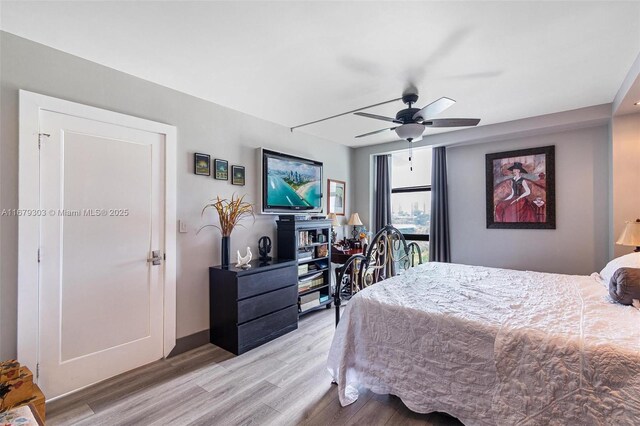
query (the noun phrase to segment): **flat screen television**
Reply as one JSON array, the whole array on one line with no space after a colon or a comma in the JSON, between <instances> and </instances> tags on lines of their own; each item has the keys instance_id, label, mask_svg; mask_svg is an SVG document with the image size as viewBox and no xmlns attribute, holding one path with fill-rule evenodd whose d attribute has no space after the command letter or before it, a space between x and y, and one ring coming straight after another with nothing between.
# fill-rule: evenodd
<instances>
[{"instance_id":1,"label":"flat screen television","mask_svg":"<svg viewBox=\"0 0 640 426\"><path fill-rule=\"evenodd\" d=\"M262 149L262 188L263 212L268 213L299 212L313 213L322 211L322 179L323 163L273 151Z\"/></svg>"}]
</instances>

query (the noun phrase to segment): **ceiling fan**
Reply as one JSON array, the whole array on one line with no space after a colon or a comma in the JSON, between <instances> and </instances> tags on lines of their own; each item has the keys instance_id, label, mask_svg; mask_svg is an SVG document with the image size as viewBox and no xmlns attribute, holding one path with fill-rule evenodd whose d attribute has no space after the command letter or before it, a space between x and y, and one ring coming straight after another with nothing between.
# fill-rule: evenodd
<instances>
[{"instance_id":1,"label":"ceiling fan","mask_svg":"<svg viewBox=\"0 0 640 426\"><path fill-rule=\"evenodd\" d=\"M409 107L398 111L395 118L362 112L354 112L354 114L359 116L381 120L398 124L397 126L379 130L355 136L355 138L360 138L388 131L395 131L400 138L411 142L421 137L427 127L465 127L476 126L480 121L480 119L474 118L432 118L455 104L455 100L446 97L442 97L422 108L414 108L413 106L418 100L418 93L404 93L401 99Z\"/></svg>"},{"instance_id":2,"label":"ceiling fan","mask_svg":"<svg viewBox=\"0 0 640 426\"><path fill-rule=\"evenodd\" d=\"M463 118L433 118L454 104L455 100L445 97L443 97L429 104L422 108L412 108L413 104L417 102L418 96L415 86L411 85L403 94L401 98L397 98L371 105L349 111L299 125L290 128L291 131L298 128L307 126L349 114L353 114L365 117L381 120L398 124L397 126L379 130L355 136L355 138L360 138L388 131L394 130L400 138L411 142L421 137L427 127L463 127L476 126L481 119ZM398 112L394 118L362 112L363 110L393 102L401 100L409 107Z\"/></svg>"}]
</instances>

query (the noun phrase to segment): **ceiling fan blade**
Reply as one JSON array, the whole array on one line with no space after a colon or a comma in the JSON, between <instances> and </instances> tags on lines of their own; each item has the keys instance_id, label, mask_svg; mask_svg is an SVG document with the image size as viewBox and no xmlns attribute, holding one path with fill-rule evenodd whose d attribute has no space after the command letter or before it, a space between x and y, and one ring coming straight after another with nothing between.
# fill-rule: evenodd
<instances>
[{"instance_id":1,"label":"ceiling fan blade","mask_svg":"<svg viewBox=\"0 0 640 426\"><path fill-rule=\"evenodd\" d=\"M432 117L442 112L457 102L452 99L445 97L441 97L441 98L429 104L424 107L413 116L413 120L420 121Z\"/></svg>"},{"instance_id":2,"label":"ceiling fan blade","mask_svg":"<svg viewBox=\"0 0 640 426\"><path fill-rule=\"evenodd\" d=\"M394 118L373 114L361 112L357 112L353 114L356 115L365 117L396 123L399 124L403 124L403 122Z\"/></svg>"},{"instance_id":3,"label":"ceiling fan blade","mask_svg":"<svg viewBox=\"0 0 640 426\"><path fill-rule=\"evenodd\" d=\"M391 128L383 129L367 133L356 136L355 137L355 138L359 138L368 136L380 133L387 131L394 130L397 128L395 127Z\"/></svg>"},{"instance_id":4,"label":"ceiling fan blade","mask_svg":"<svg viewBox=\"0 0 640 426\"><path fill-rule=\"evenodd\" d=\"M435 119L423 121L422 124L428 127L461 127L476 126L480 121L480 119L468 118L445 118L441 119Z\"/></svg>"},{"instance_id":5,"label":"ceiling fan blade","mask_svg":"<svg viewBox=\"0 0 640 426\"><path fill-rule=\"evenodd\" d=\"M396 98L390 100L367 106L355 109L345 112L320 119L298 125L291 127L290 129L291 133L292 131L298 128L303 127L332 119L367 109L375 107L397 101L403 98Z\"/></svg>"}]
</instances>

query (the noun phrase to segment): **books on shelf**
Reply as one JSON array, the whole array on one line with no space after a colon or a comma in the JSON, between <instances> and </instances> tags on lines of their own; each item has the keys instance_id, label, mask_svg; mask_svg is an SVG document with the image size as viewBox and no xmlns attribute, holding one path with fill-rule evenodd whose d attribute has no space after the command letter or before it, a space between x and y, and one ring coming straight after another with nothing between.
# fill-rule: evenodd
<instances>
[{"instance_id":1,"label":"books on shelf","mask_svg":"<svg viewBox=\"0 0 640 426\"><path fill-rule=\"evenodd\" d=\"M314 288L319 287L324 285L324 277L321 271L317 273L300 280L298 286L299 292L303 292Z\"/></svg>"},{"instance_id":2,"label":"books on shelf","mask_svg":"<svg viewBox=\"0 0 640 426\"><path fill-rule=\"evenodd\" d=\"M309 302L316 300L320 300L321 296L319 291L314 291L316 292L312 292L305 295L300 296L300 304L303 305Z\"/></svg>"},{"instance_id":3,"label":"books on shelf","mask_svg":"<svg viewBox=\"0 0 640 426\"><path fill-rule=\"evenodd\" d=\"M300 231L299 234L299 241L298 246L301 247L310 245L314 243L315 237L315 232L305 231Z\"/></svg>"},{"instance_id":4,"label":"books on shelf","mask_svg":"<svg viewBox=\"0 0 640 426\"><path fill-rule=\"evenodd\" d=\"M315 299L299 306L301 311L305 311L309 309L313 308L320 305L319 297Z\"/></svg>"},{"instance_id":5,"label":"books on shelf","mask_svg":"<svg viewBox=\"0 0 640 426\"><path fill-rule=\"evenodd\" d=\"M304 278L299 281L300 284L308 282L318 278L322 278L322 272L319 272L317 273Z\"/></svg>"},{"instance_id":6,"label":"books on shelf","mask_svg":"<svg viewBox=\"0 0 640 426\"><path fill-rule=\"evenodd\" d=\"M299 231L298 236L298 247L301 248L317 245L326 245L328 242L328 236L317 229L313 231Z\"/></svg>"},{"instance_id":7,"label":"books on shelf","mask_svg":"<svg viewBox=\"0 0 640 426\"><path fill-rule=\"evenodd\" d=\"M313 250L306 250L302 251L299 251L298 254L298 260L305 260L312 259L314 254Z\"/></svg>"},{"instance_id":8,"label":"books on shelf","mask_svg":"<svg viewBox=\"0 0 640 426\"><path fill-rule=\"evenodd\" d=\"M324 286L324 279L322 278L318 278L320 279L313 280L309 282L301 283L299 284L298 289L299 287L299 292L304 292L315 288Z\"/></svg>"},{"instance_id":9,"label":"books on shelf","mask_svg":"<svg viewBox=\"0 0 640 426\"><path fill-rule=\"evenodd\" d=\"M304 275L316 271L324 271L329 269L329 266L327 262L321 262L315 261L311 262L299 264L298 275ZM305 267L301 266L305 265Z\"/></svg>"},{"instance_id":10,"label":"books on shelf","mask_svg":"<svg viewBox=\"0 0 640 426\"><path fill-rule=\"evenodd\" d=\"M316 291L300 296L299 303L300 311L303 312L310 309L321 305L326 303L330 299L330 295L326 294L321 294L320 291Z\"/></svg>"},{"instance_id":11,"label":"books on shelf","mask_svg":"<svg viewBox=\"0 0 640 426\"><path fill-rule=\"evenodd\" d=\"M305 295L300 296L299 304L301 312L320 305L320 300L321 296L319 291L315 291Z\"/></svg>"}]
</instances>

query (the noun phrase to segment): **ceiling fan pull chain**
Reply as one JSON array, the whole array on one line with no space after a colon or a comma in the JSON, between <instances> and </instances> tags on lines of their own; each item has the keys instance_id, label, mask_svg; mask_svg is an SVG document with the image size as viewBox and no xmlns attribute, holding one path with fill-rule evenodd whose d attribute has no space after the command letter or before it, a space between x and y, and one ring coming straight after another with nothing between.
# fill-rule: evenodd
<instances>
[{"instance_id":1,"label":"ceiling fan pull chain","mask_svg":"<svg viewBox=\"0 0 640 426\"><path fill-rule=\"evenodd\" d=\"M413 171L412 163L413 153L413 147L411 142L409 140L409 155L410 171Z\"/></svg>"}]
</instances>

